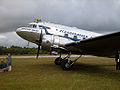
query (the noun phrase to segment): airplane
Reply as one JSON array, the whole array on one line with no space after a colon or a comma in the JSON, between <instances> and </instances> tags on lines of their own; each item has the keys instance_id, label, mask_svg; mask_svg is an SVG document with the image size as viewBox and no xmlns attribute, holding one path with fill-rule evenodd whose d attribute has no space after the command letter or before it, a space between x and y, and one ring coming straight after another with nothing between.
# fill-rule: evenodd
<instances>
[{"instance_id":1,"label":"airplane","mask_svg":"<svg viewBox=\"0 0 120 90\"><path fill-rule=\"evenodd\" d=\"M30 42L34 43L38 45L37 58L39 57L39 50L42 49L46 50L50 52L59 52L60 56L59 57L55 59L54 63L57 65L61 65L61 68L64 70L72 70L74 63L83 55L89 55L106 57L113 58L117 59L116 54L117 56L120 52L120 32L118 32L107 34L101 34L85 30L79 29L75 27L70 27L53 23L43 21L36 19L35 20L35 21L31 23L28 24L28 26L18 28L16 31L17 34L22 38ZM81 55L74 60L71 60L71 55L74 54ZM63 58L61 56L63 52L67 53L67 57Z\"/></svg>"}]
</instances>

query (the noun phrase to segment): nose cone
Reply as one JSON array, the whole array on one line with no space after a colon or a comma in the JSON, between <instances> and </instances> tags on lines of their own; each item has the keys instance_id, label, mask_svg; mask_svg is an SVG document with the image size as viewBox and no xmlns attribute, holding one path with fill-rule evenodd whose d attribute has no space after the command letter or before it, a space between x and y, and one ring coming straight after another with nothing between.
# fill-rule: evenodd
<instances>
[{"instance_id":1,"label":"nose cone","mask_svg":"<svg viewBox=\"0 0 120 90\"><path fill-rule=\"evenodd\" d=\"M18 36L20 32L20 28L19 27L16 31L16 32Z\"/></svg>"},{"instance_id":2,"label":"nose cone","mask_svg":"<svg viewBox=\"0 0 120 90\"><path fill-rule=\"evenodd\" d=\"M25 38L26 37L26 33L25 35L26 31L22 28L18 28L16 31L17 35L18 35L22 38Z\"/></svg>"},{"instance_id":3,"label":"nose cone","mask_svg":"<svg viewBox=\"0 0 120 90\"><path fill-rule=\"evenodd\" d=\"M20 37L24 38L29 32L28 29L27 31L25 27L20 27L22 28L18 28L16 31L16 32Z\"/></svg>"},{"instance_id":4,"label":"nose cone","mask_svg":"<svg viewBox=\"0 0 120 90\"><path fill-rule=\"evenodd\" d=\"M21 28L19 28L15 31L17 32L21 31Z\"/></svg>"},{"instance_id":5,"label":"nose cone","mask_svg":"<svg viewBox=\"0 0 120 90\"><path fill-rule=\"evenodd\" d=\"M18 35L22 38L26 40L34 43L34 41L35 43L38 38L37 33L30 30L26 30L26 28L24 27L20 27L22 28L18 28L16 31L17 35Z\"/></svg>"},{"instance_id":6,"label":"nose cone","mask_svg":"<svg viewBox=\"0 0 120 90\"><path fill-rule=\"evenodd\" d=\"M20 37L20 34L22 31L21 27L20 29L19 27L16 31L16 32Z\"/></svg>"}]
</instances>

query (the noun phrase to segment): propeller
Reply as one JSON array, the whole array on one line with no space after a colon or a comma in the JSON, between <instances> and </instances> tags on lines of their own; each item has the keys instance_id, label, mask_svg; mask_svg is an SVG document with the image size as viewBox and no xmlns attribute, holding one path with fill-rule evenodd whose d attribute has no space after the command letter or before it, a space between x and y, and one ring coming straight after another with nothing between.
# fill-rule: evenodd
<instances>
[{"instance_id":1,"label":"propeller","mask_svg":"<svg viewBox=\"0 0 120 90\"><path fill-rule=\"evenodd\" d=\"M38 47L36 59L38 59L39 55L39 53L42 41L43 37L42 30L41 28L41 31L38 42Z\"/></svg>"}]
</instances>

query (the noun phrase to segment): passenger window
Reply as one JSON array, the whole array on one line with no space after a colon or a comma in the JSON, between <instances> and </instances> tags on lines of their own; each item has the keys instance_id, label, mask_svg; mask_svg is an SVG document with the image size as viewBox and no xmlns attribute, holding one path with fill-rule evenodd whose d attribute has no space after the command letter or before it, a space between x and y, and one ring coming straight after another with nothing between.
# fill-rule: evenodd
<instances>
[{"instance_id":1,"label":"passenger window","mask_svg":"<svg viewBox=\"0 0 120 90\"><path fill-rule=\"evenodd\" d=\"M72 37L75 39L77 39L77 36Z\"/></svg>"},{"instance_id":2,"label":"passenger window","mask_svg":"<svg viewBox=\"0 0 120 90\"><path fill-rule=\"evenodd\" d=\"M68 34L64 34L65 37L68 37Z\"/></svg>"}]
</instances>

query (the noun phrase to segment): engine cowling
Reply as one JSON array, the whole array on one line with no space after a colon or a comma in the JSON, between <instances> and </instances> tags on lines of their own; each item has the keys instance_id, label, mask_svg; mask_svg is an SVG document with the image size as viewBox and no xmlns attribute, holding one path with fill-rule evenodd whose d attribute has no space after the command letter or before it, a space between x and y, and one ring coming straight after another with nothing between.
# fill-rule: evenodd
<instances>
[{"instance_id":1,"label":"engine cowling","mask_svg":"<svg viewBox=\"0 0 120 90\"><path fill-rule=\"evenodd\" d=\"M53 45L49 42L51 41L45 40L43 40L41 45L41 49L49 51L51 51L51 47Z\"/></svg>"}]
</instances>

